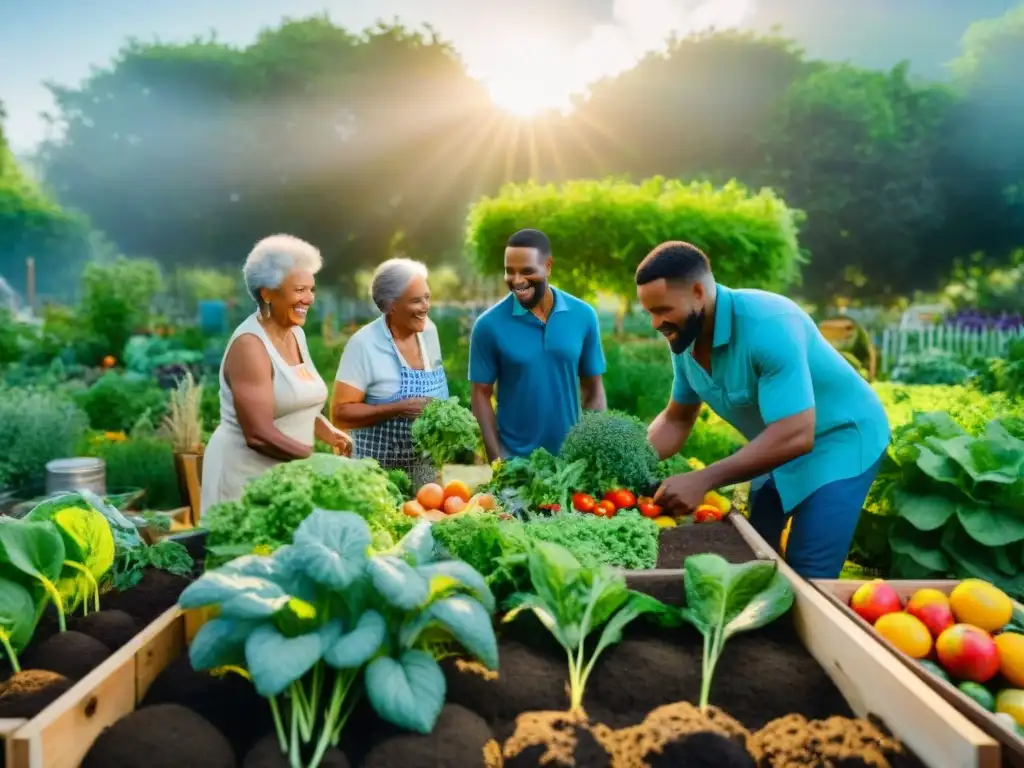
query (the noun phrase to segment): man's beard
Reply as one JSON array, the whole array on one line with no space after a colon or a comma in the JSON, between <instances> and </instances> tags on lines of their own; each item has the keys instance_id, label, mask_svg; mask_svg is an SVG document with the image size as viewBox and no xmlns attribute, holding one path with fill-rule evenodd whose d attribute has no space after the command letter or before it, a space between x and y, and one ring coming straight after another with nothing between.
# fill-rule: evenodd
<instances>
[{"instance_id":1,"label":"man's beard","mask_svg":"<svg viewBox=\"0 0 1024 768\"><path fill-rule=\"evenodd\" d=\"M705 316L705 309L692 311L681 326L667 322L663 323L658 330L664 334L674 331L675 337L669 340L671 351L675 354L681 354L690 347L700 334L704 324Z\"/></svg>"},{"instance_id":2,"label":"man's beard","mask_svg":"<svg viewBox=\"0 0 1024 768\"><path fill-rule=\"evenodd\" d=\"M517 301L527 310L531 310L537 307L541 302L546 294L548 285L547 280L546 279L536 282L531 282L529 286L533 289L529 299L524 301L515 293L514 289L510 288L515 296Z\"/></svg>"}]
</instances>

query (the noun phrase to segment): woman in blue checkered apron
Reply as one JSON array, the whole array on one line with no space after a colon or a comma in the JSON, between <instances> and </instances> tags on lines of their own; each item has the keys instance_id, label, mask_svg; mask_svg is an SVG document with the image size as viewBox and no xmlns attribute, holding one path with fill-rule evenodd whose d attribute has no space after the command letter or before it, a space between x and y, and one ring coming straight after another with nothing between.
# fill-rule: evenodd
<instances>
[{"instance_id":1,"label":"woman in blue checkered apron","mask_svg":"<svg viewBox=\"0 0 1024 768\"><path fill-rule=\"evenodd\" d=\"M353 442L353 458L374 458L385 469L401 469L408 475L415 489L438 480L438 472L430 461L417 454L412 442L411 425L430 399L448 397L448 388L436 329L428 318L430 298L426 266L407 259L391 259L378 266L371 281L371 297L382 313L380 317L359 329L346 344L337 372L332 403L332 414L335 425L350 430Z\"/></svg>"}]
</instances>

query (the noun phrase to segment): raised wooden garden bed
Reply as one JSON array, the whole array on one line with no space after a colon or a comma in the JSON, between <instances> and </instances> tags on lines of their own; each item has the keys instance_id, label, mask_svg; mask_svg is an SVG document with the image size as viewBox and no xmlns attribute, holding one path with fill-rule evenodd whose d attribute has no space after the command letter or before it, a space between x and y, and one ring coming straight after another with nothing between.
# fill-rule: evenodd
<instances>
[{"instance_id":1,"label":"raised wooden garden bed","mask_svg":"<svg viewBox=\"0 0 1024 768\"><path fill-rule=\"evenodd\" d=\"M55 765L76 765L98 731L134 707L134 698L126 695L128 668L134 689L136 652L141 652L139 679L144 680L148 670L162 670L168 661L159 659L160 649L172 639L164 631L171 615L177 613L176 600L190 580L161 571L147 570L138 585L124 592L108 592L101 597L101 610L86 616L67 616L67 632L60 632L52 606L38 625L32 642L21 656L22 675L13 678L6 662L0 672L0 737L7 768L15 766L39 768ZM40 758L44 741L46 760Z\"/></svg>"},{"instance_id":2,"label":"raised wooden garden bed","mask_svg":"<svg viewBox=\"0 0 1024 768\"><path fill-rule=\"evenodd\" d=\"M778 567L792 582L796 600L791 613L764 628L731 638L711 688L711 702L755 733L769 722L795 713L817 721L833 716L876 716L915 756L897 765L942 768L995 768L1000 765L1000 746L866 633L825 596L780 562ZM237 675L215 679L191 671L182 652L203 618L197 614L172 610L33 720L8 737L8 768L93 768L100 755L88 752L102 731L138 706L160 708L150 719L157 723L173 703L189 707L215 726L221 743L230 744L240 766L247 749L271 730L268 708ZM495 678L452 660L445 662L449 701L430 735L399 733L381 722L365 707L358 707L345 729L341 746L352 768L385 768L389 766L460 768L501 765L498 749L516 730L516 718L524 713L563 710L566 705L564 652L526 618L504 626L500 643L501 673ZM628 729L675 702L696 702L699 689L702 639L688 627L673 630L657 629L638 622L629 627L622 642L609 648L598 662L584 702L592 724L602 723L610 729ZM627 574L635 589L657 586L661 600L678 603L682 600L682 572L665 570ZM736 560L771 557L772 552L738 515L731 523L694 525L692 532L736 530L748 545L748 552L723 553ZM575 752L579 766L619 765L587 752L597 742L580 739ZM539 764L536 746L503 761L506 768ZM668 586L672 580L678 586L674 600ZM656 758L649 765L676 765ZM723 758L721 768L737 764ZM227 700L223 688L234 685ZM116 728L107 733L108 747Z\"/></svg>"},{"instance_id":3,"label":"raised wooden garden bed","mask_svg":"<svg viewBox=\"0 0 1024 768\"><path fill-rule=\"evenodd\" d=\"M875 632L871 625L854 612L849 606L852 596L865 581L849 580L813 580L813 584L848 620L856 625L890 653L921 681L984 732L1001 744L1004 765L1024 766L1024 741L1004 725L993 715L950 683L937 676ZM894 589L904 603L917 591L928 588L938 590L948 595L959 582L955 580L886 580L886 584Z\"/></svg>"}]
</instances>

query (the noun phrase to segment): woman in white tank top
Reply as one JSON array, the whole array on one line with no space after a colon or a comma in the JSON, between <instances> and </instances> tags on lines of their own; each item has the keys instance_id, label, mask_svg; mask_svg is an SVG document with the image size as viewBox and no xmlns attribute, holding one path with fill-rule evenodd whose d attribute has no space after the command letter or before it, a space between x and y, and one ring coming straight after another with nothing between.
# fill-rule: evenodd
<instances>
[{"instance_id":1,"label":"woman in white tank top","mask_svg":"<svg viewBox=\"0 0 1024 768\"><path fill-rule=\"evenodd\" d=\"M343 454L351 453L350 436L332 426L322 413L329 392L312 362L302 327L315 297L315 275L323 264L318 249L292 236L276 235L259 242L247 258L243 270L247 289L256 301L259 309L238 326L228 343L220 370L221 421L206 447L203 466L201 514L214 504L239 499L246 482L279 462L310 457L316 437Z\"/></svg>"}]
</instances>

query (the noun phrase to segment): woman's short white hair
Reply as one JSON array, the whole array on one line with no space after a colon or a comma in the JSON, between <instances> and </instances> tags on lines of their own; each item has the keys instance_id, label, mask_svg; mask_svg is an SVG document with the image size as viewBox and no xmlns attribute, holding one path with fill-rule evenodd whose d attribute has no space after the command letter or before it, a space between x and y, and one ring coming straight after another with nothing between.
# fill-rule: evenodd
<instances>
[{"instance_id":1,"label":"woman's short white hair","mask_svg":"<svg viewBox=\"0 0 1024 768\"><path fill-rule=\"evenodd\" d=\"M323 266L322 256L317 248L304 240L287 234L277 234L265 238L257 243L247 257L243 267L243 274L247 290L258 303L263 303L259 292L263 289L278 289L287 275L295 269L317 274Z\"/></svg>"},{"instance_id":2,"label":"woman's short white hair","mask_svg":"<svg viewBox=\"0 0 1024 768\"><path fill-rule=\"evenodd\" d=\"M426 279L428 275L428 269L423 263L405 258L393 258L384 262L377 267L372 276L370 286L371 299L382 313L387 313L393 304L406 290L413 278L420 276Z\"/></svg>"}]
</instances>

